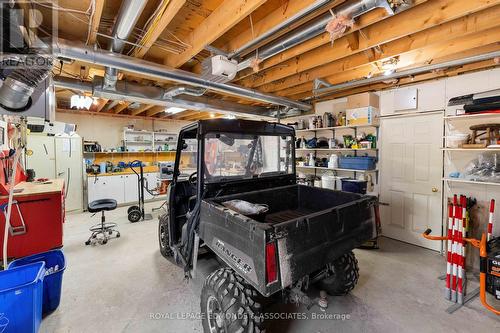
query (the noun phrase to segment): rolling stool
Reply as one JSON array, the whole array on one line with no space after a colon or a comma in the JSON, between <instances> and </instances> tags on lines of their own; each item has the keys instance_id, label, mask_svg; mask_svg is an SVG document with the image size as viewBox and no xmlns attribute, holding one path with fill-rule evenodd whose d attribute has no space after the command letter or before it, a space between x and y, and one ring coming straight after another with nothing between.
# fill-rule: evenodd
<instances>
[{"instance_id":1,"label":"rolling stool","mask_svg":"<svg viewBox=\"0 0 500 333\"><path fill-rule=\"evenodd\" d=\"M104 245L112 237L113 232L117 232L115 238L119 238L120 234L117 230L113 229L118 225L115 223L105 223L105 211L110 211L116 209L117 205L116 200L112 199L99 199L91 202L88 206L88 210L90 213L94 213L94 215L99 212L102 212L101 219L101 223L93 226L89 229L92 233L88 240L85 243L85 245L89 245L94 243L96 241ZM98 235L102 235L102 238L98 238Z\"/></svg>"}]
</instances>

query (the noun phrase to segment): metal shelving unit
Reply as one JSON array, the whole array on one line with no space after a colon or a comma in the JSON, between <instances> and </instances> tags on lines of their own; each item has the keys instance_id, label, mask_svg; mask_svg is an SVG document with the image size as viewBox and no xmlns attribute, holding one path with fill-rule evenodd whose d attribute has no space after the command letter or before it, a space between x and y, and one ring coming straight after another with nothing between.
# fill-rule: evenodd
<instances>
[{"instance_id":1,"label":"metal shelving unit","mask_svg":"<svg viewBox=\"0 0 500 333\"><path fill-rule=\"evenodd\" d=\"M445 133L444 140L446 137L453 128L453 127L450 123L454 121L472 120L479 119L491 119L498 118L500 115L499 113L488 113L484 114L459 115L451 116L444 116ZM449 148L445 147L442 148L444 161L452 161L451 153L470 153L493 152L499 152L500 148ZM469 180L461 178L453 178L445 177L441 180L447 185L449 191L453 183L462 184L490 185L491 186L500 186L500 183L475 181ZM443 193L443 201L445 197Z\"/></svg>"},{"instance_id":2,"label":"metal shelving unit","mask_svg":"<svg viewBox=\"0 0 500 333\"><path fill-rule=\"evenodd\" d=\"M379 125L370 124L368 125L352 125L317 128L313 129L308 129L296 130L296 133L315 133L321 131L331 131L334 138L335 138L335 130L354 130L354 137L357 137L357 132L359 128L374 128L376 137L378 142L379 134ZM316 159L316 153L321 152L337 151L342 152L354 152L354 156L357 156L358 151L369 152L376 152L375 156L378 160L378 148L363 149L341 148L297 148L295 152L314 152L314 156ZM310 169L314 170L315 176L317 170L333 171L344 172L352 172L355 179L358 173L375 173L375 182L378 183L378 169L370 170L345 169L341 168L333 168L310 166L297 166L297 168Z\"/></svg>"},{"instance_id":3,"label":"metal shelving unit","mask_svg":"<svg viewBox=\"0 0 500 333\"><path fill-rule=\"evenodd\" d=\"M500 183L488 182L475 181L458 178L443 178L443 181L447 182L451 182L467 184L473 184L489 186L500 186Z\"/></svg>"}]
</instances>

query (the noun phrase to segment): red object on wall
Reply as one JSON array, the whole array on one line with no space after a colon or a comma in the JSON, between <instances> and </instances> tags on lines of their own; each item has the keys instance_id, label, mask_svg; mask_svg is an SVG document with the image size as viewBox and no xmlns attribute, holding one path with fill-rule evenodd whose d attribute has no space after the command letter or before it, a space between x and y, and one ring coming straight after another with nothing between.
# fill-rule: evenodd
<instances>
[{"instance_id":1,"label":"red object on wall","mask_svg":"<svg viewBox=\"0 0 500 333\"><path fill-rule=\"evenodd\" d=\"M63 224L65 216L63 189L59 192L51 192L32 195L21 195L13 197L17 204L12 206L11 221L11 225L15 235L9 233L7 254L9 258L18 258L62 247L63 243ZM5 224L5 215L2 210L0 213L0 244L3 244L3 240ZM0 200L0 205L7 204L8 198L3 196ZM0 245L0 257L3 256L3 249ZM24 220L25 227L23 228L22 220Z\"/></svg>"},{"instance_id":2,"label":"red object on wall","mask_svg":"<svg viewBox=\"0 0 500 333\"><path fill-rule=\"evenodd\" d=\"M13 156L9 157L9 150L0 151L0 195L8 195L10 187L10 181L6 177L6 173L12 169L13 160ZM16 185L23 181L27 180L27 175L21 163L19 161L18 163L14 185Z\"/></svg>"}]
</instances>

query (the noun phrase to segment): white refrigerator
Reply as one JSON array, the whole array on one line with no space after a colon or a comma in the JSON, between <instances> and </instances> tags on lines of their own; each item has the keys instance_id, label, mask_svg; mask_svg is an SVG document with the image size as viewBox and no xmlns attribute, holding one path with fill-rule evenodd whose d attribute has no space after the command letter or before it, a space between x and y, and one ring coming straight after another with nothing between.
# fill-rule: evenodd
<instances>
[{"instance_id":1,"label":"white refrigerator","mask_svg":"<svg viewBox=\"0 0 500 333\"><path fill-rule=\"evenodd\" d=\"M66 211L81 211L83 208L83 156L82 139L79 135L65 136L48 136L43 133L38 134L29 134L27 140L27 150L31 151L31 154L26 154L26 169L31 169L35 170L36 178L60 178L65 180L65 205Z\"/></svg>"}]
</instances>

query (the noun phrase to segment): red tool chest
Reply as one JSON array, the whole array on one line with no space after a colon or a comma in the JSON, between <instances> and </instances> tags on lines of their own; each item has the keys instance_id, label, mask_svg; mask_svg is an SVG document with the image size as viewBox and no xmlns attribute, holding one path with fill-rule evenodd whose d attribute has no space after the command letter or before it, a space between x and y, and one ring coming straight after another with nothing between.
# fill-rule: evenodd
<instances>
[{"instance_id":1,"label":"red tool chest","mask_svg":"<svg viewBox=\"0 0 500 333\"><path fill-rule=\"evenodd\" d=\"M11 220L11 227L9 233L7 253L9 258L18 258L50 250L56 248L62 247L63 243L63 223L65 218L64 203L64 184L62 180L51 180L48 184L21 183L16 186L16 190L22 189L20 192L14 195L14 202L12 207ZM3 244L3 240L5 224L5 214L3 210L0 213L0 245ZM0 199L0 206L6 205L9 197L3 196ZM3 254L3 246L0 246L0 258Z\"/></svg>"}]
</instances>

